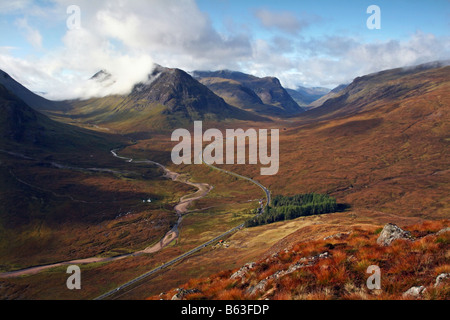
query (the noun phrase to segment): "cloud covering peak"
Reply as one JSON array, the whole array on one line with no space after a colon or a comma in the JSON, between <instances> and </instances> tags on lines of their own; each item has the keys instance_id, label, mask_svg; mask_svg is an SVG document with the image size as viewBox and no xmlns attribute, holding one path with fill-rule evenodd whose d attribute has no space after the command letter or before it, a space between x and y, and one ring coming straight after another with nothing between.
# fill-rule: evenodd
<instances>
[{"instance_id":1,"label":"cloud covering peak","mask_svg":"<svg viewBox=\"0 0 450 320\"><path fill-rule=\"evenodd\" d=\"M31 90L46 93L46 98L63 99L85 98L128 93L136 83L146 81L155 63L188 71L228 69L240 71L258 76L276 76L285 87L310 86L325 86L331 88L342 83L348 83L355 77L385 69L450 58L450 35L443 33L437 35L415 27L400 37L385 37L393 30L383 26L384 38L376 30L369 34L364 22L367 17L365 8L343 18L326 16L326 6L321 6L319 11L303 9L313 5L314 0L303 5L289 1L277 1L277 6L263 8L237 1L153 0L149 1L133 0L77 0L76 4L80 10L80 28L68 28L66 21L70 16L66 9L74 4L72 0L51 0L43 2L21 0L0 3L0 16L8 21L7 30L1 30L0 53L0 67ZM115 79L107 84L88 80L100 70L107 70ZM335 15L334 8L345 14L356 10L343 11L330 2L329 14ZM339 27L348 20L359 21L355 30L354 25ZM381 8L386 12L388 5L381 0ZM234 4L231 16L225 9ZM335 32L328 32L330 25Z\"/></svg>"}]
</instances>

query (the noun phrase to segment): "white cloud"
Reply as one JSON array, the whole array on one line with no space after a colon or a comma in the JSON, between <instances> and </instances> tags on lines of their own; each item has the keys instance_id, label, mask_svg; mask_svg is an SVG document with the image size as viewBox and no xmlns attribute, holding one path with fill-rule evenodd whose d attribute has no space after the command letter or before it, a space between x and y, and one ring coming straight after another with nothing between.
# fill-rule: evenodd
<instances>
[{"instance_id":1,"label":"white cloud","mask_svg":"<svg viewBox=\"0 0 450 320\"><path fill-rule=\"evenodd\" d=\"M40 32L36 29L30 26L26 18L20 18L15 21L15 25L23 32L24 32L26 38L31 45L36 49L41 49L42 47L42 36Z\"/></svg>"},{"instance_id":2,"label":"white cloud","mask_svg":"<svg viewBox=\"0 0 450 320\"><path fill-rule=\"evenodd\" d=\"M290 33L294 34L298 32L303 28L309 25L309 22L305 20L301 20L289 11L285 11L275 12L270 10L264 9L255 10L254 14L258 19L263 26L267 28L273 28L281 30Z\"/></svg>"},{"instance_id":3,"label":"white cloud","mask_svg":"<svg viewBox=\"0 0 450 320\"><path fill-rule=\"evenodd\" d=\"M297 17L284 12L259 11L260 20L265 26L285 32L278 33L270 39L260 39L247 28L228 28L226 33L220 33L214 27L210 17L199 9L194 0L156 0L148 1L132 0L128 1L118 0L103 1L81 0L76 1L81 10L81 30L67 30L65 21L67 17L66 8L73 4L73 0L54 0L47 14L37 6L32 10L34 19L23 20L19 23L25 31L29 30L30 41L38 47L47 42L34 33L28 22L36 22L36 16L58 22L58 26L65 29L60 46L49 50L43 47L39 56L16 57L14 49L0 48L0 68L7 72L34 91L48 92L47 97L54 99L99 96L115 93L121 94L129 91L135 83L146 80L154 62L164 66L181 68L187 71L202 70L234 69L260 76L277 76L287 88L299 85L332 87L349 81L358 76L385 69L450 58L450 38L438 38L431 34L418 32L401 41L396 40L367 43L360 39L348 36L326 36L309 39L299 36L298 32L316 18L304 16ZM101 85L96 86L87 80L102 68L115 76L114 84L105 88Z\"/></svg>"},{"instance_id":4,"label":"white cloud","mask_svg":"<svg viewBox=\"0 0 450 320\"><path fill-rule=\"evenodd\" d=\"M326 36L320 39L314 39L297 43L296 48L300 51L298 57L291 60L295 67L287 66L272 71L279 77L284 86L294 88L298 85L315 86L323 86L331 88L343 83L349 83L356 77L387 69L415 65L437 60L445 60L450 58L450 37L437 37L431 34L418 31L403 41L393 40L366 43L355 38L340 36ZM276 60L281 61L286 58L282 52L272 52L272 61Z\"/></svg>"},{"instance_id":5,"label":"white cloud","mask_svg":"<svg viewBox=\"0 0 450 320\"><path fill-rule=\"evenodd\" d=\"M27 60L13 59L2 53L0 68L4 68L6 72L13 72L19 75L19 80L30 83L33 90L48 92L48 98L56 99L81 97L85 98L113 93L123 94L129 91L135 83L146 80L147 75L151 72L153 63L190 70L200 68L228 67L231 61L236 61L233 67L238 68L238 61L251 58L252 54L251 44L247 36L243 34L222 35L215 30L208 16L199 10L194 0L168 0L134 1L113 0L107 1L78 0L76 4L80 7L81 17L81 29L66 30L61 47L44 52L40 57L27 56ZM100 69L105 69L118 79L113 86L106 88L91 88L92 84L86 80ZM61 22L61 27L66 28L66 8L72 4L73 0L55 0L51 10L53 18ZM38 47L42 45L42 36L28 25L24 17L17 23L27 34L28 40ZM30 73L29 67L34 65L36 70ZM26 68L28 73L20 72L21 68Z\"/></svg>"},{"instance_id":6,"label":"white cloud","mask_svg":"<svg viewBox=\"0 0 450 320\"><path fill-rule=\"evenodd\" d=\"M23 10L30 7L32 4L32 0L17 0L15 1L1 1L0 4L0 12L4 14L8 13L12 13Z\"/></svg>"}]
</instances>

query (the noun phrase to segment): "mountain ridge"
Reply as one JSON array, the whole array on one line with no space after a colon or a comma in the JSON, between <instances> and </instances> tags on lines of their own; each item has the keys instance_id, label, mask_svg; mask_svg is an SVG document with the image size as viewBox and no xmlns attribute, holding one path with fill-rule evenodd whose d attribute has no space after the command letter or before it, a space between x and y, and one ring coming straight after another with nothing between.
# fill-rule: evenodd
<instances>
[{"instance_id":1,"label":"mountain ridge","mask_svg":"<svg viewBox=\"0 0 450 320\"><path fill-rule=\"evenodd\" d=\"M67 110L69 107L65 102L61 101L57 101L49 100L35 93L28 89L20 83L13 78L7 73L0 69L0 84L4 86L5 88L25 102L26 104L34 109L39 111L52 110Z\"/></svg>"},{"instance_id":2,"label":"mountain ridge","mask_svg":"<svg viewBox=\"0 0 450 320\"><path fill-rule=\"evenodd\" d=\"M435 72L442 73L449 72L450 67L447 63L438 61L411 67L390 69L355 78L351 83L341 90L336 89L336 92L319 106L306 112L302 115L309 119L327 119L339 117L371 110L372 107L378 105L378 101L393 101L407 97L418 96L428 91L433 89L433 85L426 80L428 76L435 77Z\"/></svg>"},{"instance_id":3,"label":"mountain ridge","mask_svg":"<svg viewBox=\"0 0 450 320\"><path fill-rule=\"evenodd\" d=\"M300 113L304 111L282 86L279 80L275 77L267 77L261 78L238 71L224 70L216 71L193 71L192 73L195 78L207 86L215 93L223 98L230 104L245 109L266 115L286 116Z\"/></svg>"}]
</instances>

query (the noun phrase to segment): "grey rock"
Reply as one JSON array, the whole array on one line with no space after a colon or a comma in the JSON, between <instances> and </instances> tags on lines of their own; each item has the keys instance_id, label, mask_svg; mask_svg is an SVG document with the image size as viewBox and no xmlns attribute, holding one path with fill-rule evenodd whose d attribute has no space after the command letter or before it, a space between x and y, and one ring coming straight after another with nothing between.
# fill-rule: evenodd
<instances>
[{"instance_id":1,"label":"grey rock","mask_svg":"<svg viewBox=\"0 0 450 320\"><path fill-rule=\"evenodd\" d=\"M285 270L280 270L266 278L268 279L276 279L291 273L301 268L302 268L314 265L318 259L325 259L330 257L331 255L327 252L323 252L323 253L310 257L306 258L302 258L297 262L289 266L289 268Z\"/></svg>"},{"instance_id":2,"label":"grey rock","mask_svg":"<svg viewBox=\"0 0 450 320\"><path fill-rule=\"evenodd\" d=\"M339 232L339 233L328 236L324 238L323 239L323 240L336 239L340 239L344 237L349 235L351 233L347 232L342 232L344 233Z\"/></svg>"},{"instance_id":3,"label":"grey rock","mask_svg":"<svg viewBox=\"0 0 450 320\"><path fill-rule=\"evenodd\" d=\"M189 289L177 288L178 293L174 295L171 299L172 300L183 300L187 294L188 295L193 293L197 293L201 292L199 290L194 288L195 289Z\"/></svg>"},{"instance_id":4,"label":"grey rock","mask_svg":"<svg viewBox=\"0 0 450 320\"><path fill-rule=\"evenodd\" d=\"M257 284L258 285L252 286L248 288L246 293L251 296L252 295L256 294L256 293L264 291L267 285L268 280L264 279Z\"/></svg>"},{"instance_id":5,"label":"grey rock","mask_svg":"<svg viewBox=\"0 0 450 320\"><path fill-rule=\"evenodd\" d=\"M249 270L253 269L256 265L256 263L252 262L246 264L237 271L230 276L230 279L243 278Z\"/></svg>"},{"instance_id":6,"label":"grey rock","mask_svg":"<svg viewBox=\"0 0 450 320\"><path fill-rule=\"evenodd\" d=\"M426 288L423 286L415 286L413 287L412 287L405 292L404 292L402 296L406 298L421 298L424 293L426 292Z\"/></svg>"},{"instance_id":7,"label":"grey rock","mask_svg":"<svg viewBox=\"0 0 450 320\"><path fill-rule=\"evenodd\" d=\"M438 235L448 232L450 232L450 227L449 227L442 229L435 234Z\"/></svg>"},{"instance_id":8,"label":"grey rock","mask_svg":"<svg viewBox=\"0 0 450 320\"><path fill-rule=\"evenodd\" d=\"M445 281L449 281L450 279L450 273L441 273L436 279L436 281L434 285L434 287L437 287L444 283Z\"/></svg>"},{"instance_id":9,"label":"grey rock","mask_svg":"<svg viewBox=\"0 0 450 320\"><path fill-rule=\"evenodd\" d=\"M402 229L396 225L391 223L387 223L384 227L380 234L380 235L377 240L377 243L382 246L388 246L394 241L400 239L404 239L411 240L412 238L411 233Z\"/></svg>"}]
</instances>

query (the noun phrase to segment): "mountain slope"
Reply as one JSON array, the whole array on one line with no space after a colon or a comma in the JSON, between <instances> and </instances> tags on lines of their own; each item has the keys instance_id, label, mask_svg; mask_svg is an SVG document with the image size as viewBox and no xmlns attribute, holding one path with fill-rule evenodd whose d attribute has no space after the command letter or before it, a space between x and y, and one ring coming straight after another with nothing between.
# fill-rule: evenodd
<instances>
[{"instance_id":1,"label":"mountain slope","mask_svg":"<svg viewBox=\"0 0 450 320\"><path fill-rule=\"evenodd\" d=\"M367 111L379 106L380 104L407 98L418 97L434 89L438 84L435 83L436 77L445 77L445 73L448 73L450 69L445 63L436 62L408 68L400 68L388 70L356 78L352 83L342 90L334 97L326 101L319 107L309 111L303 115L308 118L321 119L334 118Z\"/></svg>"},{"instance_id":2,"label":"mountain slope","mask_svg":"<svg viewBox=\"0 0 450 320\"><path fill-rule=\"evenodd\" d=\"M224 99L230 104L234 105L240 108L252 110L257 113L269 115L289 115L301 113L303 110L292 98L282 86L277 78L271 77L260 78L236 71L222 70L218 71L193 71L194 77Z\"/></svg>"},{"instance_id":3,"label":"mountain slope","mask_svg":"<svg viewBox=\"0 0 450 320\"><path fill-rule=\"evenodd\" d=\"M32 92L26 88L21 84L15 80L9 75L5 71L0 70L0 84L4 86L7 90L14 94L22 100L29 106L35 109L40 111L49 110L66 110L69 106L63 102L55 101L51 101L44 98Z\"/></svg>"},{"instance_id":4,"label":"mountain slope","mask_svg":"<svg viewBox=\"0 0 450 320\"><path fill-rule=\"evenodd\" d=\"M377 75L370 75L358 79L344 90L345 94L338 98L328 100L322 107L305 112L291 122L284 122L285 129L280 136L280 168L276 176L258 176L257 168L226 165L227 170L253 177L264 185L269 186L273 195L315 192L335 196L340 203L346 203L356 208L372 209L389 214L439 218L449 214L448 199L449 159L448 154L450 125L450 67L389 70Z\"/></svg>"},{"instance_id":5,"label":"mountain slope","mask_svg":"<svg viewBox=\"0 0 450 320\"><path fill-rule=\"evenodd\" d=\"M288 92L298 104L304 108L309 105L313 102L321 98L326 95L330 92L330 90L326 88L316 87L309 88L300 86L296 88L298 89L286 89Z\"/></svg>"},{"instance_id":6,"label":"mountain slope","mask_svg":"<svg viewBox=\"0 0 450 320\"><path fill-rule=\"evenodd\" d=\"M137 246L158 241L176 222L172 211L159 208L153 204L144 204L141 199L162 200L171 197L179 198L190 189L161 177L159 167L132 168L123 161L113 157L110 150L129 143L128 139L87 130L54 121L30 107L22 100L0 84L0 272L101 254L110 251L111 256L117 255L115 248L130 248L130 242ZM158 228L147 227L143 230L136 229L136 224L127 224L127 212L133 213L133 219L151 219L157 222ZM1 296L6 287L0 285ZM121 223L116 225L122 216Z\"/></svg>"},{"instance_id":7,"label":"mountain slope","mask_svg":"<svg viewBox=\"0 0 450 320\"><path fill-rule=\"evenodd\" d=\"M450 233L440 231L449 226L449 220L441 220L409 225L405 228L411 235L412 241L402 239L394 241L390 246L381 246L376 243L382 226L357 225L341 227L347 231L323 231L320 226L309 226L300 229L288 237L296 236L302 240L295 240L288 244L284 241L280 241L279 248L239 267L229 268L205 277L192 279L185 283L163 293L152 295L147 299L156 300L316 300L334 299L355 300L391 300L414 299L413 296L406 297L403 293L414 286L422 285L428 288L419 298L429 300L448 300L450 287L448 279L435 284L439 274L448 272L448 264L445 255L450 237ZM368 286L371 265L375 265L382 269L382 285L377 291ZM313 234L311 240L301 239L300 232ZM232 249L215 249L219 252Z\"/></svg>"},{"instance_id":8,"label":"mountain slope","mask_svg":"<svg viewBox=\"0 0 450 320\"><path fill-rule=\"evenodd\" d=\"M146 82L135 85L131 93L125 96L110 96L80 101L81 100L69 101L73 109L65 115L59 114L86 123L91 123L126 133L146 132L156 130L171 130L177 127L190 125L194 120L211 121L223 121L229 119L249 121L266 121L266 119L229 105L205 86L180 69L173 69L156 66Z\"/></svg>"},{"instance_id":9,"label":"mountain slope","mask_svg":"<svg viewBox=\"0 0 450 320\"><path fill-rule=\"evenodd\" d=\"M329 99L337 97L348 85L346 84L342 84L333 89L325 95L314 101L308 104L308 106L304 107L308 110L313 109L319 107L326 101Z\"/></svg>"},{"instance_id":10,"label":"mountain slope","mask_svg":"<svg viewBox=\"0 0 450 320\"><path fill-rule=\"evenodd\" d=\"M71 152L80 148L84 148L90 150L102 149L106 151L112 146L117 144L118 139L82 129L53 121L46 116L31 108L21 99L0 84L0 148L14 151L29 151L35 153L43 153L47 152L56 153Z\"/></svg>"},{"instance_id":11,"label":"mountain slope","mask_svg":"<svg viewBox=\"0 0 450 320\"><path fill-rule=\"evenodd\" d=\"M222 263L222 269L214 268L215 275L203 280L193 279L174 284L172 288L196 289L200 290L185 299L302 299L345 298L349 299L384 298L402 298L402 293L414 285L427 285L426 298L449 298L448 286L437 291L433 286L439 273L448 271L448 233L439 236L430 234L448 226L450 195L449 147L450 117L450 67L433 67L390 70L382 72L379 79L372 75L366 76L366 85L359 84L357 93L370 96L365 102L348 96L349 102L339 106L349 113L336 113L318 120L301 116L293 123L285 122L286 128L280 135L280 170L276 176L259 176L258 170L247 166L222 166L227 170L253 177L270 190L273 196L313 192L328 194L350 207L345 212L280 222L275 225L244 229L227 240L227 245L214 250L197 265L203 266L215 257L215 264ZM418 241L397 241L389 248L377 246L377 234L388 221L407 227ZM367 268L371 264L379 265L386 277L380 296L366 290ZM167 286L156 292L148 287L148 296L155 294L155 298L171 299L177 292L167 290ZM257 263L242 277L230 277L250 260ZM273 234L290 233L269 250L270 230ZM246 257L233 264L241 256L239 251L243 247L252 252L261 252L261 256ZM331 255L325 259L316 259L326 251ZM211 275L200 272L194 278L203 278ZM224 262L231 252L233 258ZM315 260L315 265L303 266ZM169 292L160 297L159 292ZM389 86L398 90L388 91Z\"/></svg>"}]
</instances>

